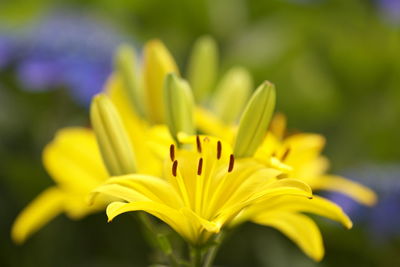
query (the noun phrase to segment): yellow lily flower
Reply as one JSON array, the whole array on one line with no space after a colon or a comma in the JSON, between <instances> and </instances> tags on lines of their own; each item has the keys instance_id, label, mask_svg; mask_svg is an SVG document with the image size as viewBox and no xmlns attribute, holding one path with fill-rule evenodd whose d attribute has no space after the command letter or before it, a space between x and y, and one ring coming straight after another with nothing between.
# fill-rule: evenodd
<instances>
[{"instance_id":1,"label":"yellow lily flower","mask_svg":"<svg viewBox=\"0 0 400 267\"><path fill-rule=\"evenodd\" d=\"M349 196L362 204L371 206L376 203L377 197L373 191L366 187L360 184L339 176L327 174L326 172L329 166L329 160L320 155L325 143L324 137L320 135L303 133L293 135L287 138L283 138L286 130L286 121L284 115L276 115L271 125L272 130L268 132L262 144L253 157L268 166L277 168L286 173L288 177L293 177L304 180L307 183L315 190L328 190L340 192ZM196 125L201 132L218 137L232 144L235 140L237 133L237 125L235 119L227 119L223 117L226 112L217 112L218 116L203 107L197 107L194 114ZM210 55L208 61L196 60L192 59L191 66L196 66L196 68L192 67L189 72L190 76L201 77L202 70L210 66L212 70L216 68L215 58L218 53L214 51ZM217 90L216 96L220 102L226 101L225 103L209 108L218 111L218 108L224 107L224 111L231 112L233 103L230 101L238 101L235 99L247 99L247 97L230 97L229 92L224 90ZM238 80L227 88L240 84L239 88L244 92L248 91L251 86L251 79L241 72L235 73L232 78L226 80ZM192 58L195 58L196 52L200 54L204 51L212 49L216 50L216 44L212 45L210 38L201 38L195 46ZM193 79L189 79L196 85L201 82L195 82L202 79ZM240 114L240 110L234 113ZM229 98L229 103L225 100Z\"/></svg>"},{"instance_id":2,"label":"yellow lily flower","mask_svg":"<svg viewBox=\"0 0 400 267\"><path fill-rule=\"evenodd\" d=\"M235 226L246 221L251 221L259 224L273 227L280 231L296 243L303 251L308 256L317 261L321 260L324 254L324 250L321 233L313 220L301 213L308 212L323 216L340 222L349 229L352 225L350 220L337 205L330 201L314 195L313 199L306 199L293 196L284 195L274 199L253 204L238 215L229 226ZM242 161L261 163L265 168L272 168L282 171L278 178L282 180L295 178L303 181L314 189L314 185L311 180L303 177L312 177L317 179L316 172L320 167L319 162L311 162L309 160L320 154L313 151L306 153L301 153L297 154L298 160L293 166L290 162L283 161L290 155L296 156L296 154L288 154L287 150L282 149L277 151L278 143L271 143L270 140L273 133L269 132L263 143L259 147L253 157L244 159ZM196 113L198 126L205 132L211 129L215 135L227 139L231 144L236 137L237 127L233 125L227 125L207 111L199 109L200 112ZM275 119L271 125L275 132L284 132L283 125L283 121ZM299 145L307 146L307 140L300 140Z\"/></svg>"},{"instance_id":3,"label":"yellow lily flower","mask_svg":"<svg viewBox=\"0 0 400 267\"><path fill-rule=\"evenodd\" d=\"M201 199L211 193L217 194L207 186L203 186L194 172L200 159L187 151L182 151L177 154L185 154L184 158L177 160L184 163L180 173L188 173L177 177L172 177L170 173L173 168L174 160L168 163L163 179L154 177L150 178L138 175L121 177L111 180L105 185L99 188L97 192L106 194L123 199L128 202L119 202L109 205L107 212L110 220L116 216L127 211L144 210L163 220L190 242L194 244L201 244L205 242L225 224L235 225L247 220L277 228L295 242L307 255L316 260L321 260L324 252L321 235L315 223L300 212L310 212L336 220L350 228L352 223L339 207L325 199L317 197L310 200L303 197L283 195L279 197L273 197L267 201L255 201L241 207L241 211L231 215L229 220L220 222L218 215L220 211L211 204L205 205L209 208L206 212L201 207L211 199ZM237 135L236 117L232 116L227 124L212 114L213 113L201 107L197 107L195 111L195 120L199 129L206 134L216 136L228 143L233 144ZM247 173L262 173L263 168L267 172L274 168L280 170L279 180L295 167L283 163L270 155L267 159L272 159L273 165L259 160L257 151L255 159L239 159L236 164L244 173L247 168ZM237 91L247 99L246 93L251 84L251 80L243 69L238 70L234 69L226 76L218 87L217 94L223 100L232 84L238 86ZM155 198L142 190L146 179L156 183L166 180L167 184L163 191L174 193L164 198L160 197L161 192L156 194L159 198ZM202 87L200 76L196 76L209 65L206 61L192 62L191 75L193 82L197 84L200 91ZM161 158L166 158L165 145L168 140L164 139L163 146L154 145ZM278 181L276 171L275 176L258 180L262 186L266 186L273 180ZM214 107L221 109L217 113L223 117L230 105L218 106L214 103ZM215 70L215 58L209 58L210 63ZM209 77L207 88L211 86L214 77ZM239 109L235 113L239 114L243 107L243 103ZM290 177L302 178L298 173ZM207 49L213 49L208 40ZM174 205L170 204L174 196L178 198L173 201ZM277 203L275 207L269 203ZM235 187L229 192L234 193ZM205 94L198 98L205 98ZM157 189L152 187L153 193ZM203 190L208 193L202 195ZM242 183L247 180L243 177ZM136 184L140 183L139 190ZM283 180L295 180L288 178ZM150 188L146 183L145 187ZM193 170L191 174L188 170ZM212 181L212 177L207 180Z\"/></svg>"},{"instance_id":4,"label":"yellow lily flower","mask_svg":"<svg viewBox=\"0 0 400 267\"><path fill-rule=\"evenodd\" d=\"M89 206L87 202L87 197L91 191L106 180L109 176L103 164L94 133L90 129L79 127L74 128L66 128L58 131L53 141L44 148L43 155L43 163L47 171L56 184L43 192L30 203L17 217L12 228L11 238L17 243L22 243L30 236L58 215L64 212L72 219L78 219L104 208L110 199L102 199ZM172 140L165 126L161 126L150 130L148 124L137 117L125 96L119 74L113 74L104 88L119 112L135 150L142 157L137 157L136 162L138 172L153 175L159 175L162 170L162 162L150 151L150 147L165 142L169 144ZM147 139L152 140L150 145Z\"/></svg>"},{"instance_id":5,"label":"yellow lily flower","mask_svg":"<svg viewBox=\"0 0 400 267\"><path fill-rule=\"evenodd\" d=\"M325 144L325 139L322 135L307 133L297 133L284 138L283 136L285 132L286 124L286 118L282 115L278 114L272 123L271 130L267 134L263 142L254 155L255 158L268 166L273 166L285 172L287 177L295 177L302 180L311 186L315 190L326 190L339 192L347 195L362 204L370 206L376 203L377 197L375 193L370 189L358 183L336 175L331 175L326 173L329 166L329 160L320 154Z\"/></svg>"},{"instance_id":6,"label":"yellow lily flower","mask_svg":"<svg viewBox=\"0 0 400 267\"><path fill-rule=\"evenodd\" d=\"M160 177L136 174L114 177L108 180L94 191L93 198L100 194L125 200L111 203L107 208L107 215L110 221L120 214L131 211L141 210L151 214L166 223L185 239L193 245L203 245L214 235L220 232L222 228L248 207L260 203L267 202L284 195L291 195L300 196L304 198L311 197L312 193L308 185L296 179L277 179L280 172L274 169L269 169L254 161L235 162L230 145L212 137L202 136L195 138L191 138L191 144L198 149L186 150L178 150L171 144L169 158L165 164L164 175Z\"/></svg>"},{"instance_id":7,"label":"yellow lily flower","mask_svg":"<svg viewBox=\"0 0 400 267\"><path fill-rule=\"evenodd\" d=\"M196 142L191 142L198 150L176 150L175 146L171 144L169 158L166 163L163 177L157 177L137 174L114 177L108 180L94 191L93 200L100 194L124 200L111 203L106 209L109 222L122 213L141 210L153 215L166 223L191 244L197 246L203 245L226 225L234 226L248 220L260 224L276 228L295 242L308 256L318 261L322 259L324 252L321 234L316 224L302 212L313 213L340 222L348 228L352 227L351 221L336 204L319 197L313 197L309 186L300 180L288 178L284 179L278 178L281 172L275 169L267 168L262 164L250 159L242 159L235 162L230 145L210 136L196 137Z\"/></svg>"},{"instance_id":8,"label":"yellow lily flower","mask_svg":"<svg viewBox=\"0 0 400 267\"><path fill-rule=\"evenodd\" d=\"M59 131L53 141L44 148L43 155L43 162L46 169L57 185L50 187L44 191L21 212L14 223L12 230L12 239L17 243L22 243L32 234L58 215L64 212L72 219L77 219L99 210L105 205L104 199L89 207L86 202L88 193L99 184L103 182L108 176L101 159L97 146L94 134L91 130L83 128L66 128Z\"/></svg>"},{"instance_id":9,"label":"yellow lily flower","mask_svg":"<svg viewBox=\"0 0 400 267\"><path fill-rule=\"evenodd\" d=\"M170 173L166 179L168 184L163 191L172 192L179 197L174 200L174 205L163 206L175 197L169 196L161 199L157 192L157 200L142 190L146 179L156 183L160 183L161 178L137 176L127 176L116 179L110 180L108 184L98 189L98 193L105 193L115 197L121 198L129 203L119 202L109 205L107 212L110 220L123 212L138 210L144 210L163 220L190 242L194 244L201 244L207 241L212 235L220 230L228 221L218 221L218 217L211 216L221 211L213 209L213 203L206 213L199 207L211 200L201 199L201 194L195 191L203 186L193 171L200 160L194 156L185 156L182 161L186 163L188 158L193 158L188 165L192 173L188 172L185 163L183 173L189 173L174 180ZM350 229L352 223L339 207L325 199L317 197L311 200L292 196L281 196L274 198L279 205L279 209L270 205L271 201L255 201L248 205L242 206L242 210L235 215L231 214L231 226L247 220L261 224L275 227L294 241L307 255L316 260L320 260L323 255L323 248L321 235L317 226L311 219L300 213L303 212L312 212L339 221ZM210 111L197 106L195 113L195 118L197 125L202 132L218 137L233 145L238 128L233 123L237 120L233 117L229 119L228 125L216 117ZM249 87L251 83L243 70L238 71L230 72L224 79L222 89L217 91L222 100L226 94L225 90L230 87L230 81L241 84L237 90L241 92L242 88ZM282 170L279 178L293 168L275 159L273 165L268 165L264 162L247 159L238 161L237 165L252 172L256 165L258 171L269 166ZM194 81L197 76L193 76L205 68L208 63L204 61L193 65L191 73ZM165 146L156 146L161 159L166 156ZM267 186L272 179L273 178L259 180L260 184ZM173 166L173 160L167 168L166 174ZM221 106L222 110L217 113L225 114L227 110ZM240 74L240 79L236 79L236 73ZM246 89L242 93L246 96ZM205 190L209 194L207 185ZM136 184L140 183L139 190ZM182 154L190 153L182 151ZM275 175L274 180L278 181ZM150 184L145 186L150 188Z\"/></svg>"},{"instance_id":10,"label":"yellow lily flower","mask_svg":"<svg viewBox=\"0 0 400 267\"><path fill-rule=\"evenodd\" d=\"M377 200L376 194L369 188L358 183L336 175L326 174L329 167L329 160L320 154L325 144L325 138L321 135L309 133L297 133L287 137L283 137L286 131L286 119L282 114L276 114L271 124L271 130L268 131L262 143L254 155L255 159L269 167L276 168L285 173L285 177L300 179L310 185L313 190L324 190L340 192L367 206L371 206L375 204ZM198 107L195 114L197 127L203 132L217 136L232 143L235 138L237 130L237 125L225 123L210 112L202 108Z\"/></svg>"}]
</instances>

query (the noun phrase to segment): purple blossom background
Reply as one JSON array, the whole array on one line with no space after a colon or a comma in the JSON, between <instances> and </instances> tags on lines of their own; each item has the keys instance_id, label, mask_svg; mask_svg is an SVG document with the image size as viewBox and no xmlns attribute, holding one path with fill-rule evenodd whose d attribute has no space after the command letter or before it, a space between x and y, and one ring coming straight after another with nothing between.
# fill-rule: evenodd
<instances>
[{"instance_id":1,"label":"purple blossom background","mask_svg":"<svg viewBox=\"0 0 400 267\"><path fill-rule=\"evenodd\" d=\"M93 95L101 91L106 80L112 69L112 58L114 50L120 43L128 39L119 33L110 25L93 17L73 13L63 12L63 14L55 14L44 18L37 23L11 38L9 32L0 30L0 69L4 69L11 62L15 63L17 79L20 83L22 89L32 92L42 92L62 87L67 89L74 100L83 105L88 105Z\"/></svg>"},{"instance_id":2,"label":"purple blossom background","mask_svg":"<svg viewBox=\"0 0 400 267\"><path fill-rule=\"evenodd\" d=\"M343 176L350 178L367 186L374 190L378 195L378 203L372 208L361 205L345 195L338 193L328 193L327 197L340 205L356 224L364 224L367 228L368 232L376 242L385 242L400 236L400 165L367 165L349 170L343 172Z\"/></svg>"}]
</instances>

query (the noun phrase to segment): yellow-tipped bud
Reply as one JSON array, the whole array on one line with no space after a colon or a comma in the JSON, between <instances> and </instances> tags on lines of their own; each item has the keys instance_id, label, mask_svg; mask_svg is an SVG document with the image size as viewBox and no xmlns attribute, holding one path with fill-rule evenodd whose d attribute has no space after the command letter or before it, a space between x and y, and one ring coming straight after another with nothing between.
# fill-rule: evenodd
<instances>
[{"instance_id":1,"label":"yellow-tipped bud","mask_svg":"<svg viewBox=\"0 0 400 267\"><path fill-rule=\"evenodd\" d=\"M233 123L237 120L249 98L251 90L253 86L253 82L250 73L245 69L241 67L233 67L224 75L222 79L217 86L217 90L213 99L212 106L213 109L222 120L227 124Z\"/></svg>"},{"instance_id":2,"label":"yellow-tipped bud","mask_svg":"<svg viewBox=\"0 0 400 267\"><path fill-rule=\"evenodd\" d=\"M162 42L158 40L153 40L146 43L144 50L144 65L143 70L145 95L147 103L147 112L151 121L155 123L164 123L164 112L163 89L165 76L169 73L178 73L178 69L172 56Z\"/></svg>"},{"instance_id":3,"label":"yellow-tipped bud","mask_svg":"<svg viewBox=\"0 0 400 267\"><path fill-rule=\"evenodd\" d=\"M262 141L270 122L274 110L276 94L274 85L270 82L266 81L256 89L248 103L241 117L234 150L235 157L247 157L252 156Z\"/></svg>"},{"instance_id":4,"label":"yellow-tipped bud","mask_svg":"<svg viewBox=\"0 0 400 267\"><path fill-rule=\"evenodd\" d=\"M136 66L135 67L136 59L134 49L130 46L126 44L122 44L117 48L115 56L115 65L117 72L121 78L123 85L123 89L125 90L128 97L129 101L139 115L144 116L144 110L143 101L144 97L142 88L138 80Z\"/></svg>"},{"instance_id":5,"label":"yellow-tipped bud","mask_svg":"<svg viewBox=\"0 0 400 267\"><path fill-rule=\"evenodd\" d=\"M218 70L218 49L215 41L211 37L205 36L198 39L195 44L192 51L188 67L188 79L191 86L193 90L196 101L200 102L204 100L209 94L211 90L214 86Z\"/></svg>"},{"instance_id":6,"label":"yellow-tipped bud","mask_svg":"<svg viewBox=\"0 0 400 267\"><path fill-rule=\"evenodd\" d=\"M185 80L181 79L174 74L168 74L165 80L164 93L166 122L172 135L177 141L177 136L179 132L183 132L191 135L195 134L195 130L193 120L193 110L194 102L192 94L189 85Z\"/></svg>"},{"instance_id":7,"label":"yellow-tipped bud","mask_svg":"<svg viewBox=\"0 0 400 267\"><path fill-rule=\"evenodd\" d=\"M136 170L135 158L132 146L130 142L125 129L117 111L108 97L102 93L93 98L90 112L92 125L102 155L103 161L108 171L111 176L134 173Z\"/></svg>"}]
</instances>

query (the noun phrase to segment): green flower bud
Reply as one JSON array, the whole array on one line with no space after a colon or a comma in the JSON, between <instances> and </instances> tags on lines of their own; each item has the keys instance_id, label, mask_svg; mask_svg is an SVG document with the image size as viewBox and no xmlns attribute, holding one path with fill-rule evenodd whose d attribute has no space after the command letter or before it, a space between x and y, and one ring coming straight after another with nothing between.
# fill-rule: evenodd
<instances>
[{"instance_id":1,"label":"green flower bud","mask_svg":"<svg viewBox=\"0 0 400 267\"><path fill-rule=\"evenodd\" d=\"M253 86L253 82L251 77L249 73L245 68L239 67L233 67L224 75L222 79L217 86L217 90L214 96L211 104L212 108L221 119L227 124L231 124L235 122L238 118L246 104L250 95L250 92Z\"/></svg>"},{"instance_id":2,"label":"green flower bud","mask_svg":"<svg viewBox=\"0 0 400 267\"><path fill-rule=\"evenodd\" d=\"M123 87L131 103L138 115L144 117L145 111L143 104L144 100L143 89L138 80L137 71L135 65L136 58L134 50L129 45L123 44L117 48L115 56L115 65L117 72L120 76L123 83Z\"/></svg>"},{"instance_id":3,"label":"green flower bud","mask_svg":"<svg viewBox=\"0 0 400 267\"><path fill-rule=\"evenodd\" d=\"M113 176L133 173L136 171L135 156L129 139L120 117L113 104L106 95L100 94L95 96L92 102L90 111L92 126L94 130L104 163L110 175Z\"/></svg>"},{"instance_id":4,"label":"green flower bud","mask_svg":"<svg viewBox=\"0 0 400 267\"><path fill-rule=\"evenodd\" d=\"M274 110L276 94L274 85L270 82L266 81L256 89L248 103L241 117L235 145L234 150L235 157L248 157L253 155L265 136L267 130Z\"/></svg>"},{"instance_id":5,"label":"green flower bud","mask_svg":"<svg viewBox=\"0 0 400 267\"><path fill-rule=\"evenodd\" d=\"M196 101L201 102L207 97L214 86L217 75L218 69L218 49L215 41L210 37L205 36L197 40L193 48L190 58L188 66L188 80L193 90Z\"/></svg>"},{"instance_id":6,"label":"green flower bud","mask_svg":"<svg viewBox=\"0 0 400 267\"><path fill-rule=\"evenodd\" d=\"M193 107L194 103L192 94L188 83L184 80L180 78L175 74L171 73L166 76L164 88L164 97L166 122L169 128L171 134L177 142L177 136L179 132L183 132L189 134L195 134L195 130L193 121Z\"/></svg>"}]
</instances>

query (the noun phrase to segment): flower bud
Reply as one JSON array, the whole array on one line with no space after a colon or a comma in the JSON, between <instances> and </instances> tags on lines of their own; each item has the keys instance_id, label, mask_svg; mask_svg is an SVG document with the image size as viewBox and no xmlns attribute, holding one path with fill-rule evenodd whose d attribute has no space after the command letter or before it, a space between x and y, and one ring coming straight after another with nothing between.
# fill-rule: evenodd
<instances>
[{"instance_id":1,"label":"flower bud","mask_svg":"<svg viewBox=\"0 0 400 267\"><path fill-rule=\"evenodd\" d=\"M165 76L169 73L178 73L178 69L173 58L163 43L158 40L152 40L145 45L144 52L144 65L143 69L145 96L147 104L147 111L150 120L154 123L160 123L164 122L164 112L163 89Z\"/></svg>"},{"instance_id":2,"label":"flower bud","mask_svg":"<svg viewBox=\"0 0 400 267\"><path fill-rule=\"evenodd\" d=\"M252 156L262 141L270 122L274 110L276 93L274 85L270 82L266 81L256 89L248 103L241 117L235 145L234 150L235 157L247 157Z\"/></svg>"},{"instance_id":3,"label":"flower bud","mask_svg":"<svg viewBox=\"0 0 400 267\"><path fill-rule=\"evenodd\" d=\"M212 108L225 124L231 124L235 122L243 110L248 99L253 85L252 79L248 71L241 67L233 67L224 75L222 79L217 86L217 90L213 99Z\"/></svg>"},{"instance_id":4,"label":"flower bud","mask_svg":"<svg viewBox=\"0 0 400 267\"><path fill-rule=\"evenodd\" d=\"M136 170L135 156L130 142L120 117L114 106L107 96L103 94L99 94L93 98L90 112L92 125L102 155L103 161L110 175L113 176L134 173Z\"/></svg>"},{"instance_id":5,"label":"flower bud","mask_svg":"<svg viewBox=\"0 0 400 267\"><path fill-rule=\"evenodd\" d=\"M195 134L195 130L193 122L193 107L194 103L192 94L189 85L185 80L181 79L174 74L167 74L165 81L164 91L165 107L166 123L168 126L171 134L177 142L177 136L179 132L183 132L190 135Z\"/></svg>"},{"instance_id":6,"label":"flower bud","mask_svg":"<svg viewBox=\"0 0 400 267\"><path fill-rule=\"evenodd\" d=\"M214 86L218 70L218 51L217 46L214 40L210 37L205 36L197 40L193 48L190 59L188 67L188 80L193 90L196 101L201 102L207 97Z\"/></svg>"},{"instance_id":7,"label":"flower bud","mask_svg":"<svg viewBox=\"0 0 400 267\"><path fill-rule=\"evenodd\" d=\"M136 58L135 53L133 48L126 44L122 44L117 48L115 56L115 65L117 72L121 79L123 85L123 89L126 91L126 95L130 103L134 108L137 114L143 117L145 113L143 103L144 96L143 95L143 89L139 82L135 65L136 63Z\"/></svg>"}]
</instances>

